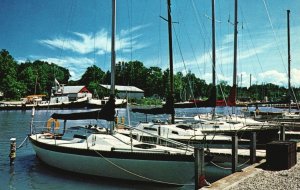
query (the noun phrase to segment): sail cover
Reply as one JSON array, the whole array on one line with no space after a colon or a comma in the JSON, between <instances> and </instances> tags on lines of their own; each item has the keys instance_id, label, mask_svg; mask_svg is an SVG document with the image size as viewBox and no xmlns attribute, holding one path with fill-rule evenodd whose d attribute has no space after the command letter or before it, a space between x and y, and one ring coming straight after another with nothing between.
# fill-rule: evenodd
<instances>
[{"instance_id":1,"label":"sail cover","mask_svg":"<svg viewBox=\"0 0 300 190\"><path fill-rule=\"evenodd\" d=\"M110 96L109 100L104 106L101 110L97 110L88 112L78 112L74 113L62 114L55 113L50 116L54 119L71 120L96 119L101 119L109 121L114 121L115 111L115 100L114 96Z\"/></svg>"}]
</instances>

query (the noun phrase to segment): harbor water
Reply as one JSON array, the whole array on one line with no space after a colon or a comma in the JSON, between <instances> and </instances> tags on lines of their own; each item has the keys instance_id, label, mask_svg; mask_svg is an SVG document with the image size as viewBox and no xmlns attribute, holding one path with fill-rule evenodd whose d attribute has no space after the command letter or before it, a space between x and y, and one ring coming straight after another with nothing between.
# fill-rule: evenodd
<instances>
[{"instance_id":1,"label":"harbor water","mask_svg":"<svg viewBox=\"0 0 300 190\"><path fill-rule=\"evenodd\" d=\"M29 141L25 139L29 133L30 129L30 123L32 119L32 112L29 110L25 111L0 111L0 185L1 183L0 190L41 190L45 189L49 190L53 189L68 190L93 190L106 189L110 190L115 189L194 189L194 186L175 187L171 187L154 184L148 184L135 182L131 182L113 179L101 178L97 178L89 176L80 175L62 171L50 167L39 161L34 152ZM36 110L34 118L35 121L46 121L54 112L65 113L81 111L83 110ZM128 118L127 109L118 109L117 111L119 116L124 116L127 124L129 120L134 127L139 121L145 121L145 116L142 114L130 113L130 119ZM202 108L196 109L184 109L176 110L176 114L180 116L192 116L198 113L207 113L211 111L210 109ZM17 146L16 157L14 165L10 166L9 158L10 146L10 138L16 138ZM159 115L157 116L148 116L147 120L150 121L153 119L167 119L169 115ZM218 178L229 174L228 171L220 171L216 168L215 176ZM225 110L221 108L216 111L223 114ZM19 147L24 140L23 147Z\"/></svg>"}]
</instances>

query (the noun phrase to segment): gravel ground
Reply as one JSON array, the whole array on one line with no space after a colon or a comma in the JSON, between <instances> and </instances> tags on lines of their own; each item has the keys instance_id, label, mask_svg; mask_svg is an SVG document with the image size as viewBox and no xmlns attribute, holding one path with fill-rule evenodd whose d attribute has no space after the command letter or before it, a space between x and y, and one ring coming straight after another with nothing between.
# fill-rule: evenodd
<instances>
[{"instance_id":1,"label":"gravel ground","mask_svg":"<svg viewBox=\"0 0 300 190\"><path fill-rule=\"evenodd\" d=\"M229 188L225 189L232 190L285 190L300 190L300 153L298 153L297 156L297 164L290 169L288 170L274 171L270 171L258 168L259 171L254 175L245 179L240 182L235 184Z\"/></svg>"}]
</instances>

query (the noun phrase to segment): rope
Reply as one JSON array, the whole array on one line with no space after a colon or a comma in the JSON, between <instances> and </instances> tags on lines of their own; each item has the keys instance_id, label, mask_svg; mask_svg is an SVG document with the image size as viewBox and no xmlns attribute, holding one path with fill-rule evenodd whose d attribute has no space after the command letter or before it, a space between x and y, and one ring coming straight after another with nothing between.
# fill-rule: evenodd
<instances>
[{"instance_id":1,"label":"rope","mask_svg":"<svg viewBox=\"0 0 300 190\"><path fill-rule=\"evenodd\" d=\"M183 186L188 185L195 185L193 184L182 184L167 182L153 179L137 174L122 167L114 163L113 162L106 158L100 153L98 151L94 150L99 156L103 158L103 159L116 167L121 170L137 177L143 179L153 182L166 184L171 185Z\"/></svg>"},{"instance_id":2,"label":"rope","mask_svg":"<svg viewBox=\"0 0 300 190\"><path fill-rule=\"evenodd\" d=\"M230 170L233 168L224 167L217 164L212 161L209 162L214 165L214 166L219 168L222 169L226 170ZM238 168L243 166L249 162L251 160L249 159L247 160L243 163L237 166Z\"/></svg>"},{"instance_id":3,"label":"rope","mask_svg":"<svg viewBox=\"0 0 300 190\"><path fill-rule=\"evenodd\" d=\"M18 149L22 147L28 138L28 136L26 136L24 140L22 142L17 148Z\"/></svg>"}]
</instances>

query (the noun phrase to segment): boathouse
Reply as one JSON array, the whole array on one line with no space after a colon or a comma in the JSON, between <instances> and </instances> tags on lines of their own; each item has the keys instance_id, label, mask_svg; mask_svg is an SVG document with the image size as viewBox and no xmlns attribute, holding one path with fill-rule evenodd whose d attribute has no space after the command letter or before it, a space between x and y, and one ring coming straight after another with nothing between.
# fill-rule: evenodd
<instances>
[{"instance_id":1,"label":"boathouse","mask_svg":"<svg viewBox=\"0 0 300 190\"><path fill-rule=\"evenodd\" d=\"M64 96L68 96L70 102L71 101L75 101L81 98L87 97L88 99L92 98L92 93L84 86L61 86L55 94L55 96L64 95Z\"/></svg>"},{"instance_id":2,"label":"boathouse","mask_svg":"<svg viewBox=\"0 0 300 190\"><path fill-rule=\"evenodd\" d=\"M122 98L127 98L125 97L131 98L140 99L144 97L144 92L143 90L138 88L134 86L127 86L115 85L116 93L117 93L117 97ZM100 87L106 89L106 90L110 90L111 86L109 85L105 85L101 84Z\"/></svg>"}]
</instances>

